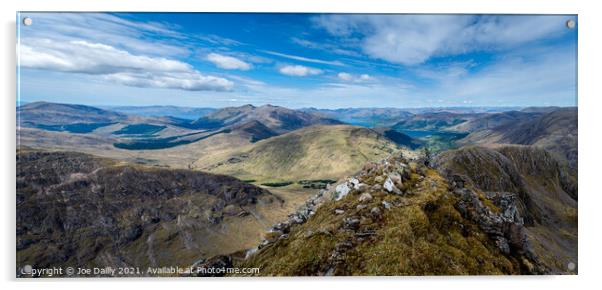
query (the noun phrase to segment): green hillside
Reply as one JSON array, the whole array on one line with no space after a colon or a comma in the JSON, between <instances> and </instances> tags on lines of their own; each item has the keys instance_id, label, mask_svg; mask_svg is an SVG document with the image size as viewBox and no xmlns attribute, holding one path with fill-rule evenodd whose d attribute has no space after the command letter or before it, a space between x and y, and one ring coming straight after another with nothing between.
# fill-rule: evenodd
<instances>
[{"instance_id":1,"label":"green hillside","mask_svg":"<svg viewBox=\"0 0 602 290\"><path fill-rule=\"evenodd\" d=\"M397 145L388 139L374 131L366 128L346 125L334 125L330 126L314 126L301 129L282 135L263 140L230 153L219 156L203 156L195 164L198 168L212 172L231 175L244 179L252 179L260 181L294 181L304 179L337 179L343 176L351 174L360 169L363 164L369 161L382 159L397 149Z\"/></svg>"}]
</instances>

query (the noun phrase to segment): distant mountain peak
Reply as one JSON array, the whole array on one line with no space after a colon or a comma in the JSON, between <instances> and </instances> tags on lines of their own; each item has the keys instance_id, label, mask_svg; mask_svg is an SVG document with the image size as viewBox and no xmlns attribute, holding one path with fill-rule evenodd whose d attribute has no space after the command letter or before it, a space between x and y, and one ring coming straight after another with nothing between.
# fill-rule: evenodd
<instances>
[{"instance_id":1,"label":"distant mountain peak","mask_svg":"<svg viewBox=\"0 0 602 290\"><path fill-rule=\"evenodd\" d=\"M336 120L323 117L315 114L289 109L284 107L276 106L268 104L257 107L249 104L237 107L227 107L216 111L208 115L193 122L197 124L221 124L223 126L232 128L246 123L253 120L257 120L271 130L279 134L305 127L313 125L336 124L342 123Z\"/></svg>"}]
</instances>

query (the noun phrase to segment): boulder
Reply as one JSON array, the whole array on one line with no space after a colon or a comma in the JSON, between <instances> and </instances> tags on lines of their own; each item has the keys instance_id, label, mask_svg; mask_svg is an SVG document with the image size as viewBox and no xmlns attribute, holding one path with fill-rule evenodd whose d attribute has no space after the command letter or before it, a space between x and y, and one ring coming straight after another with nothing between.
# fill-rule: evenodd
<instances>
[{"instance_id":1,"label":"boulder","mask_svg":"<svg viewBox=\"0 0 602 290\"><path fill-rule=\"evenodd\" d=\"M345 197L351 190L351 188L348 184L347 181L336 186L335 190L335 194L334 199L338 201Z\"/></svg>"},{"instance_id":2,"label":"boulder","mask_svg":"<svg viewBox=\"0 0 602 290\"><path fill-rule=\"evenodd\" d=\"M394 172L388 175L389 179L393 182L395 186L399 188L403 187L402 177L398 172Z\"/></svg>"},{"instance_id":3,"label":"boulder","mask_svg":"<svg viewBox=\"0 0 602 290\"><path fill-rule=\"evenodd\" d=\"M350 178L348 181L353 188L354 189L359 189L360 181L356 178Z\"/></svg>"},{"instance_id":4,"label":"boulder","mask_svg":"<svg viewBox=\"0 0 602 290\"><path fill-rule=\"evenodd\" d=\"M366 192L361 194L358 200L361 202L368 202L372 200L373 198L371 194L370 196L370 194Z\"/></svg>"},{"instance_id":5,"label":"boulder","mask_svg":"<svg viewBox=\"0 0 602 290\"><path fill-rule=\"evenodd\" d=\"M390 178L388 176L383 185L383 189L384 187L388 192L400 195L402 194L401 190L398 189Z\"/></svg>"}]
</instances>

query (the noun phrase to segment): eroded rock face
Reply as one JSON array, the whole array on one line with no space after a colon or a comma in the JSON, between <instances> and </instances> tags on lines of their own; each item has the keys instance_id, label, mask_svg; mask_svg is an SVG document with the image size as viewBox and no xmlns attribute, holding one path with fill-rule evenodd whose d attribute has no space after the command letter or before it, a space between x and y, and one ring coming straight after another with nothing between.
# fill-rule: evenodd
<instances>
[{"instance_id":1,"label":"eroded rock face","mask_svg":"<svg viewBox=\"0 0 602 290\"><path fill-rule=\"evenodd\" d=\"M539 147L530 146L509 145L492 148L482 147L468 147L447 151L434 158L433 166L443 175L449 179L450 187L457 189L468 188L482 192L486 199L500 209L499 216L508 227L504 230L506 243L499 241L500 247L514 249L521 252L528 247L524 240L530 240L534 254L554 273L573 274L577 272L568 269L566 265L577 260L577 183L576 176L572 176L569 170L561 165L554 155ZM529 268L537 268L536 264Z\"/></svg>"}]
</instances>

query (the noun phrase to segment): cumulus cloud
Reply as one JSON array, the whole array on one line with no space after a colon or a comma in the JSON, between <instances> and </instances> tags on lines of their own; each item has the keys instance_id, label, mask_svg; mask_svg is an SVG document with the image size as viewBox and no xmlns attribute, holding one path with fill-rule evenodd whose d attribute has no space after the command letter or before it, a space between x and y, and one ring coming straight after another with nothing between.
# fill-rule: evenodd
<instances>
[{"instance_id":1,"label":"cumulus cloud","mask_svg":"<svg viewBox=\"0 0 602 290\"><path fill-rule=\"evenodd\" d=\"M344 72L341 72L337 74L337 76L340 80L348 82L365 82L374 80L374 78L367 74L364 74L356 75Z\"/></svg>"},{"instance_id":2,"label":"cumulus cloud","mask_svg":"<svg viewBox=\"0 0 602 290\"><path fill-rule=\"evenodd\" d=\"M248 70L252 68L251 64L245 62L237 58L229 56L219 54L215 53L211 53L207 55L206 59L214 64L218 67L223 69L234 70Z\"/></svg>"},{"instance_id":3,"label":"cumulus cloud","mask_svg":"<svg viewBox=\"0 0 602 290\"><path fill-rule=\"evenodd\" d=\"M567 30L564 26L567 17L562 16L484 16L462 15L324 15L314 18L314 22L329 33L342 39L359 40L359 44L363 52L369 56L395 63L407 65L414 65L423 63L431 57L452 55L481 50L501 50L516 47L531 42L546 38L561 37Z\"/></svg>"},{"instance_id":4,"label":"cumulus cloud","mask_svg":"<svg viewBox=\"0 0 602 290\"><path fill-rule=\"evenodd\" d=\"M52 70L67 72L74 72L92 74L103 74L119 72L126 70L171 71L189 71L193 69L189 64L174 60L157 57L152 57L141 55L134 55L126 51L118 49L108 45L97 43L92 43L81 40L75 40L67 42L59 42L48 39L37 39L35 40L24 40L20 47L20 63L22 67Z\"/></svg>"},{"instance_id":5,"label":"cumulus cloud","mask_svg":"<svg viewBox=\"0 0 602 290\"><path fill-rule=\"evenodd\" d=\"M300 65L287 65L280 68L279 71L282 74L292 76L300 76L317 75L322 73L322 70L315 68L308 67Z\"/></svg>"},{"instance_id":6,"label":"cumulus cloud","mask_svg":"<svg viewBox=\"0 0 602 290\"><path fill-rule=\"evenodd\" d=\"M140 87L172 88L187 90L212 90L219 91L230 90L234 83L224 78L203 75L188 64L180 61L164 58L130 54L132 53L105 44L88 42L84 40L74 40L66 42L61 42L48 39L24 39L19 48L19 57L20 65L24 68L28 68L95 75L102 75L105 79L114 81L125 85Z\"/></svg>"}]
</instances>

